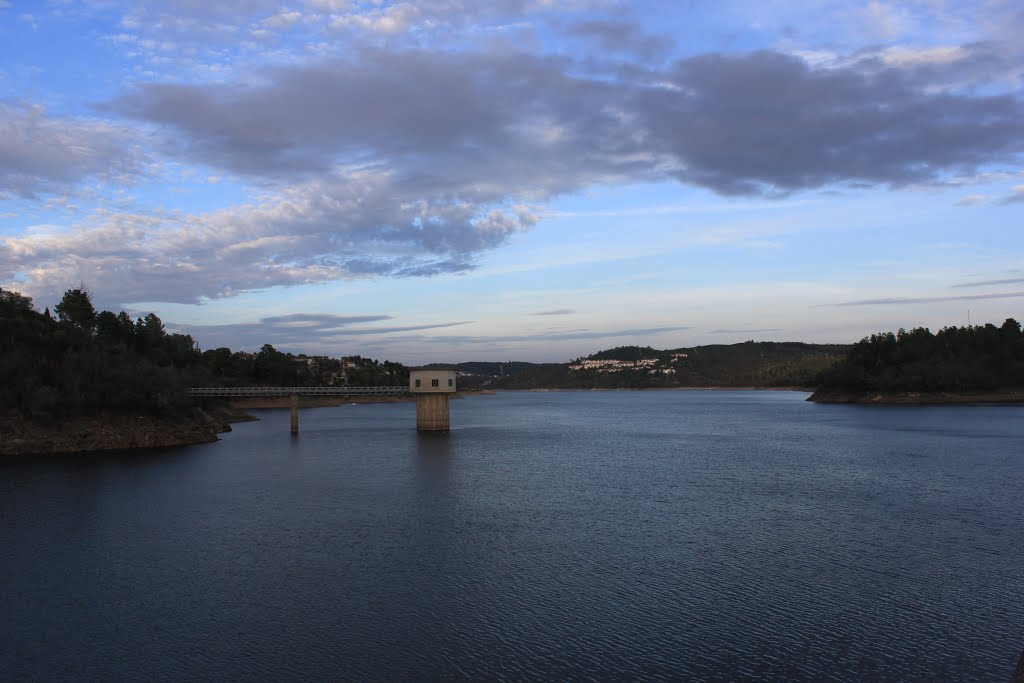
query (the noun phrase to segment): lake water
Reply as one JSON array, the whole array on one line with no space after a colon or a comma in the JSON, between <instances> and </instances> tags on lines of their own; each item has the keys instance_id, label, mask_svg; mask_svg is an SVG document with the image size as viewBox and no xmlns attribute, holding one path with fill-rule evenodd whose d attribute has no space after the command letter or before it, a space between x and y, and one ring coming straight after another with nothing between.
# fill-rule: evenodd
<instances>
[{"instance_id":1,"label":"lake water","mask_svg":"<svg viewBox=\"0 0 1024 683\"><path fill-rule=\"evenodd\" d=\"M301 436L288 435L288 411L257 411L263 421L239 424L217 444L119 455L0 460L0 679L193 680L932 680L1008 681L1024 645L1024 407L864 407L815 405L796 392L659 392L502 393L452 402L453 431L447 436L416 434L413 404L364 405L303 410Z\"/></svg>"}]
</instances>

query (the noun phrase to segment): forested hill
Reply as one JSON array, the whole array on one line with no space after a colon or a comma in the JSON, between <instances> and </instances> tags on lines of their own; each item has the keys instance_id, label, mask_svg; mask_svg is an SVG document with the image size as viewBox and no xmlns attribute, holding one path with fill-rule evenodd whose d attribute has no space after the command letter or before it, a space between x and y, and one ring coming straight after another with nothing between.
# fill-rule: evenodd
<instances>
[{"instance_id":1,"label":"forested hill","mask_svg":"<svg viewBox=\"0 0 1024 683\"><path fill-rule=\"evenodd\" d=\"M565 363L538 364L519 362L493 363L462 363L454 365L460 374L459 382L462 387L486 387L516 389L541 388L639 388L721 386L729 387L742 386L772 387L783 386L812 386L818 373L845 357L850 345L822 345L793 342L751 342L730 345L714 345L661 350L646 346L626 346L605 350Z\"/></svg>"},{"instance_id":2,"label":"forested hill","mask_svg":"<svg viewBox=\"0 0 1024 683\"><path fill-rule=\"evenodd\" d=\"M880 392L976 392L1024 388L1024 335L1019 322L1010 317L999 328L990 323L982 326L948 327L934 333L925 328L871 335L854 344L843 360L820 375L818 383L823 391L842 391L855 393Z\"/></svg>"},{"instance_id":3,"label":"forested hill","mask_svg":"<svg viewBox=\"0 0 1024 683\"><path fill-rule=\"evenodd\" d=\"M96 311L85 289L68 290L51 315L49 310L37 311L29 297L0 289L0 436L14 422L57 423L76 418L129 415L163 417L189 417L195 410L187 391L190 386L318 386L338 384L363 385L407 385L409 369L401 364L353 356L341 359L283 353L266 343L258 353L239 352L224 348L201 351L192 336L167 332L160 318L151 313L133 320L126 312Z\"/></svg>"}]
</instances>

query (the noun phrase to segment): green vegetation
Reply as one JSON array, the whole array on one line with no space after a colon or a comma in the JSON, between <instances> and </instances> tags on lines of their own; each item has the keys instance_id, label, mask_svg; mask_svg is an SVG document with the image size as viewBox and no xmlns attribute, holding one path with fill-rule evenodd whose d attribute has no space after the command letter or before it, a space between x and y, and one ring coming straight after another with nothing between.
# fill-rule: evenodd
<instances>
[{"instance_id":1,"label":"green vegetation","mask_svg":"<svg viewBox=\"0 0 1024 683\"><path fill-rule=\"evenodd\" d=\"M233 352L225 347L203 352L190 335L168 333L159 317L151 313L133 320L126 312L96 311L85 287L67 291L54 309L56 317L36 311L29 297L0 288L0 421L16 418L41 425L80 417L134 415L168 417L189 415L194 409L186 389L192 386L317 386L337 384L366 385L406 385L409 371L401 364L354 357L341 360L283 353L266 343L258 353Z\"/></svg>"},{"instance_id":2,"label":"green vegetation","mask_svg":"<svg viewBox=\"0 0 1024 683\"><path fill-rule=\"evenodd\" d=\"M124 312L117 315L107 311L97 314L86 290L76 289L68 291L54 309L58 317L35 311L31 299L16 292L0 291L0 416L18 416L37 422L108 413L163 415L189 411L191 406L185 390L193 380L194 343L190 336L165 333L159 318L152 314L133 322Z\"/></svg>"},{"instance_id":3,"label":"green vegetation","mask_svg":"<svg viewBox=\"0 0 1024 683\"><path fill-rule=\"evenodd\" d=\"M1024 335L1018 322L1011 318L998 327L992 325L944 328L934 335L926 327L872 335L856 343L841 362L821 373L817 381L822 389L864 393L869 392L975 392L1024 387Z\"/></svg>"},{"instance_id":4,"label":"green vegetation","mask_svg":"<svg viewBox=\"0 0 1024 683\"><path fill-rule=\"evenodd\" d=\"M659 351L647 346L623 346L597 352L587 357L584 360L601 360L638 361L653 358L663 358L671 352L665 351Z\"/></svg>"}]
</instances>

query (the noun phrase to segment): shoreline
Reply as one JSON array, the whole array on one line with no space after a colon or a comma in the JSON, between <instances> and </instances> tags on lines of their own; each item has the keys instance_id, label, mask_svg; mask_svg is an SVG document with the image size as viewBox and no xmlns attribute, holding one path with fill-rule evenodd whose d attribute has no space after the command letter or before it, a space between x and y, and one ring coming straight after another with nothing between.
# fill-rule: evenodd
<instances>
[{"instance_id":1,"label":"shoreline","mask_svg":"<svg viewBox=\"0 0 1024 683\"><path fill-rule=\"evenodd\" d=\"M616 387L572 388L541 388L519 389L502 389L498 391L539 392L582 392L605 391L792 391L810 393L816 390L812 388L797 386L773 386L769 387L748 385L744 386L729 386L713 385L710 386L647 387Z\"/></svg>"},{"instance_id":2,"label":"shoreline","mask_svg":"<svg viewBox=\"0 0 1024 683\"><path fill-rule=\"evenodd\" d=\"M136 416L129 415L82 417L45 424L31 423L16 418L7 422L0 445L0 457L60 455L84 455L98 453L195 445L219 441L218 434L231 431L231 424L259 419L231 406L219 406L212 408L196 408L190 415L171 417Z\"/></svg>"},{"instance_id":3,"label":"shoreline","mask_svg":"<svg viewBox=\"0 0 1024 683\"><path fill-rule=\"evenodd\" d=\"M860 392L834 390L816 390L807 400L815 403L828 404L904 406L947 405L1024 405L1024 389L1005 389L1001 390L982 392L891 392L876 391Z\"/></svg>"},{"instance_id":4,"label":"shoreline","mask_svg":"<svg viewBox=\"0 0 1024 683\"><path fill-rule=\"evenodd\" d=\"M195 445L219 441L218 434L231 431L231 423L260 420L246 410L285 409L290 408L290 397L241 398L208 407L197 407L191 415L166 418L147 416L103 416L74 419L42 425L15 418L0 424L0 457L88 454ZM897 406L972 405L978 406L1024 405L1024 388L984 392L858 392L814 389L795 386L771 387L741 386L610 388L551 388L470 390L456 393L452 399L495 394L500 392L689 391L785 391L809 393L806 401L823 404ZM415 396L313 396L300 398L299 409L379 403L406 403L415 401Z\"/></svg>"}]
</instances>

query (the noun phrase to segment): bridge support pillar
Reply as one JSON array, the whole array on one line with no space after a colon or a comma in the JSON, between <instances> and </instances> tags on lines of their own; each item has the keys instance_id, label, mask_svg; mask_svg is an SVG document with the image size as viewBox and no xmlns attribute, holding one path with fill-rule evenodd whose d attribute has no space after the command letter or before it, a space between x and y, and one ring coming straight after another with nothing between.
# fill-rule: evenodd
<instances>
[{"instance_id":1,"label":"bridge support pillar","mask_svg":"<svg viewBox=\"0 0 1024 683\"><path fill-rule=\"evenodd\" d=\"M298 411L299 403L299 397L297 393L293 393L290 397L290 409L291 423L290 430L292 435L297 435L299 431L299 415Z\"/></svg>"}]
</instances>

